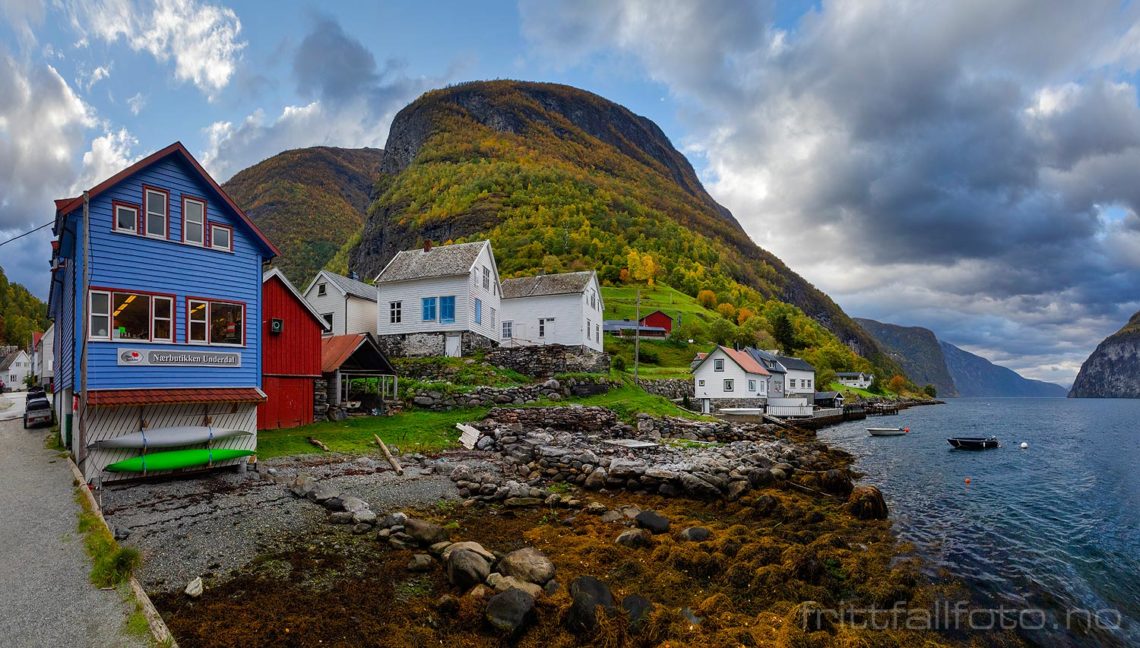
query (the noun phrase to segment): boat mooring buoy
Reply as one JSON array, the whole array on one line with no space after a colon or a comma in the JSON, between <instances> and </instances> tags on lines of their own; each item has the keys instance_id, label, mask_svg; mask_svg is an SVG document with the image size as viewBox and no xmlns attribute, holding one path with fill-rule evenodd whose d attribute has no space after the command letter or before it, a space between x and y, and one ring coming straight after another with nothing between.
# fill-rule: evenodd
<instances>
[{"instance_id":1,"label":"boat mooring buoy","mask_svg":"<svg viewBox=\"0 0 1140 648\"><path fill-rule=\"evenodd\" d=\"M1022 442L1020 445L1020 449L1027 449L1029 448L1029 444L1026 442Z\"/></svg>"},{"instance_id":2,"label":"boat mooring buoy","mask_svg":"<svg viewBox=\"0 0 1140 648\"><path fill-rule=\"evenodd\" d=\"M971 480L968 476L966 479L965 477L965 483L966 485L970 485L971 484Z\"/></svg>"}]
</instances>

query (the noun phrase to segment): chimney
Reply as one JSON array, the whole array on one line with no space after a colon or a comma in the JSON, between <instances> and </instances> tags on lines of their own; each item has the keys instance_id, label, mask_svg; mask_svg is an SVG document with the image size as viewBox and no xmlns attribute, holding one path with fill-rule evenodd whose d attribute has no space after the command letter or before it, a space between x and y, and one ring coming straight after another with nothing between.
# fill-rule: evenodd
<instances>
[{"instance_id":1,"label":"chimney","mask_svg":"<svg viewBox=\"0 0 1140 648\"><path fill-rule=\"evenodd\" d=\"M423 251L426 253L431 251L432 247L432 242L430 239L426 239L424 243Z\"/></svg>"}]
</instances>

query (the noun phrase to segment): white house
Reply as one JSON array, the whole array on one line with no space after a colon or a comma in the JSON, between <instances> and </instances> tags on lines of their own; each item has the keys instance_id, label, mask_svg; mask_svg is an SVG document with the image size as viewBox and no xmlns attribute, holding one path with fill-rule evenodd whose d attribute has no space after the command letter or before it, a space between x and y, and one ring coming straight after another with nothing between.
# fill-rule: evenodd
<instances>
[{"instance_id":1,"label":"white house","mask_svg":"<svg viewBox=\"0 0 1140 648\"><path fill-rule=\"evenodd\" d=\"M872 384L874 380L874 375L870 373L856 372L838 372L836 375L839 383L845 386L856 388L865 389L869 388Z\"/></svg>"},{"instance_id":2,"label":"white house","mask_svg":"<svg viewBox=\"0 0 1140 648\"><path fill-rule=\"evenodd\" d=\"M304 291L304 298L328 325L325 335L341 335L357 333L376 333L377 288L363 282L321 269Z\"/></svg>"},{"instance_id":3,"label":"white house","mask_svg":"<svg viewBox=\"0 0 1140 648\"><path fill-rule=\"evenodd\" d=\"M785 379L784 398L789 399L805 399L808 406L812 405L814 401L815 387L815 374L814 367L802 359L784 356L777 356L777 359L786 371Z\"/></svg>"},{"instance_id":4,"label":"white house","mask_svg":"<svg viewBox=\"0 0 1140 648\"><path fill-rule=\"evenodd\" d=\"M483 241L433 247L429 240L422 249L399 252L375 278L378 292L377 334L381 347L389 356L428 356L443 355L458 357L478 349L496 346L500 337L501 287L498 270L489 241Z\"/></svg>"},{"instance_id":5,"label":"white house","mask_svg":"<svg viewBox=\"0 0 1140 648\"><path fill-rule=\"evenodd\" d=\"M0 356L0 377L6 384L9 390L23 390L25 379L31 371L31 361L28 355L23 349L8 347L8 351L4 356Z\"/></svg>"},{"instance_id":6,"label":"white house","mask_svg":"<svg viewBox=\"0 0 1140 648\"><path fill-rule=\"evenodd\" d=\"M601 352L603 348L602 338L604 306L596 273L592 271L534 276L503 280L502 285L501 344L505 346L519 346L557 344L569 346L582 346Z\"/></svg>"},{"instance_id":7,"label":"white house","mask_svg":"<svg viewBox=\"0 0 1140 648\"><path fill-rule=\"evenodd\" d=\"M55 327L52 323L45 332L34 341L32 360L32 373L37 377L39 385L46 388L51 385L54 374L54 359Z\"/></svg>"},{"instance_id":8,"label":"white house","mask_svg":"<svg viewBox=\"0 0 1140 648\"><path fill-rule=\"evenodd\" d=\"M719 346L699 361L693 370L695 397L701 402L702 410L707 413L716 409L728 407L763 407L767 398L767 379L769 374L765 368L745 351L739 351L723 346Z\"/></svg>"}]
</instances>

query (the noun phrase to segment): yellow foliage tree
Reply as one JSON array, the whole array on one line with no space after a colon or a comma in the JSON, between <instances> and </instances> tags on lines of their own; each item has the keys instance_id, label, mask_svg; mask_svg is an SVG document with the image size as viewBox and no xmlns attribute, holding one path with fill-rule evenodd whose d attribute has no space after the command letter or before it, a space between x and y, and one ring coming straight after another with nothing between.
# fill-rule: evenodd
<instances>
[{"instance_id":1,"label":"yellow foliage tree","mask_svg":"<svg viewBox=\"0 0 1140 648\"><path fill-rule=\"evenodd\" d=\"M736 316L738 324L742 325L751 318L755 316L755 312L747 307L742 307L737 310Z\"/></svg>"},{"instance_id":2,"label":"yellow foliage tree","mask_svg":"<svg viewBox=\"0 0 1140 648\"><path fill-rule=\"evenodd\" d=\"M735 319L737 312L735 307L731 304L726 302L718 305L716 309L719 314L726 319L731 321Z\"/></svg>"},{"instance_id":3,"label":"yellow foliage tree","mask_svg":"<svg viewBox=\"0 0 1140 648\"><path fill-rule=\"evenodd\" d=\"M898 393L902 393L905 389L907 385L907 379L900 374L896 374L888 381L888 388L893 392Z\"/></svg>"},{"instance_id":4,"label":"yellow foliage tree","mask_svg":"<svg viewBox=\"0 0 1140 648\"><path fill-rule=\"evenodd\" d=\"M704 307L710 309L714 309L717 305L718 301L716 293L714 291L705 289L706 290L700 290L697 295L698 302Z\"/></svg>"}]
</instances>

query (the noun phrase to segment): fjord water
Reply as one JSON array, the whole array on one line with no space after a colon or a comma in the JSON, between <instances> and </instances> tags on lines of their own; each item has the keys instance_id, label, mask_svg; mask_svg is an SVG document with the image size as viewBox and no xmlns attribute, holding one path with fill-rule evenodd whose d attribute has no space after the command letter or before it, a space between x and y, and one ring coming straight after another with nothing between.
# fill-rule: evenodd
<instances>
[{"instance_id":1,"label":"fjord water","mask_svg":"<svg viewBox=\"0 0 1140 648\"><path fill-rule=\"evenodd\" d=\"M1140 646L1140 400L1031 398L951 399L944 405L908 409L896 417L853 422L820 431L820 439L849 451L857 457L855 468L866 475L859 481L879 486L888 502L894 527L901 539L912 542L932 575L943 569L972 589L975 608L1042 609L1050 615L1044 629L1023 631L1021 636L1038 645ZM954 450L946 443L947 436L997 436L1003 447L985 451ZM870 437L864 428L879 425L910 427L911 434L901 437ZM1100 611L1093 632L1080 628L1079 619L1090 617L1070 610ZM1027 616L1030 627L1042 617Z\"/></svg>"}]
</instances>

